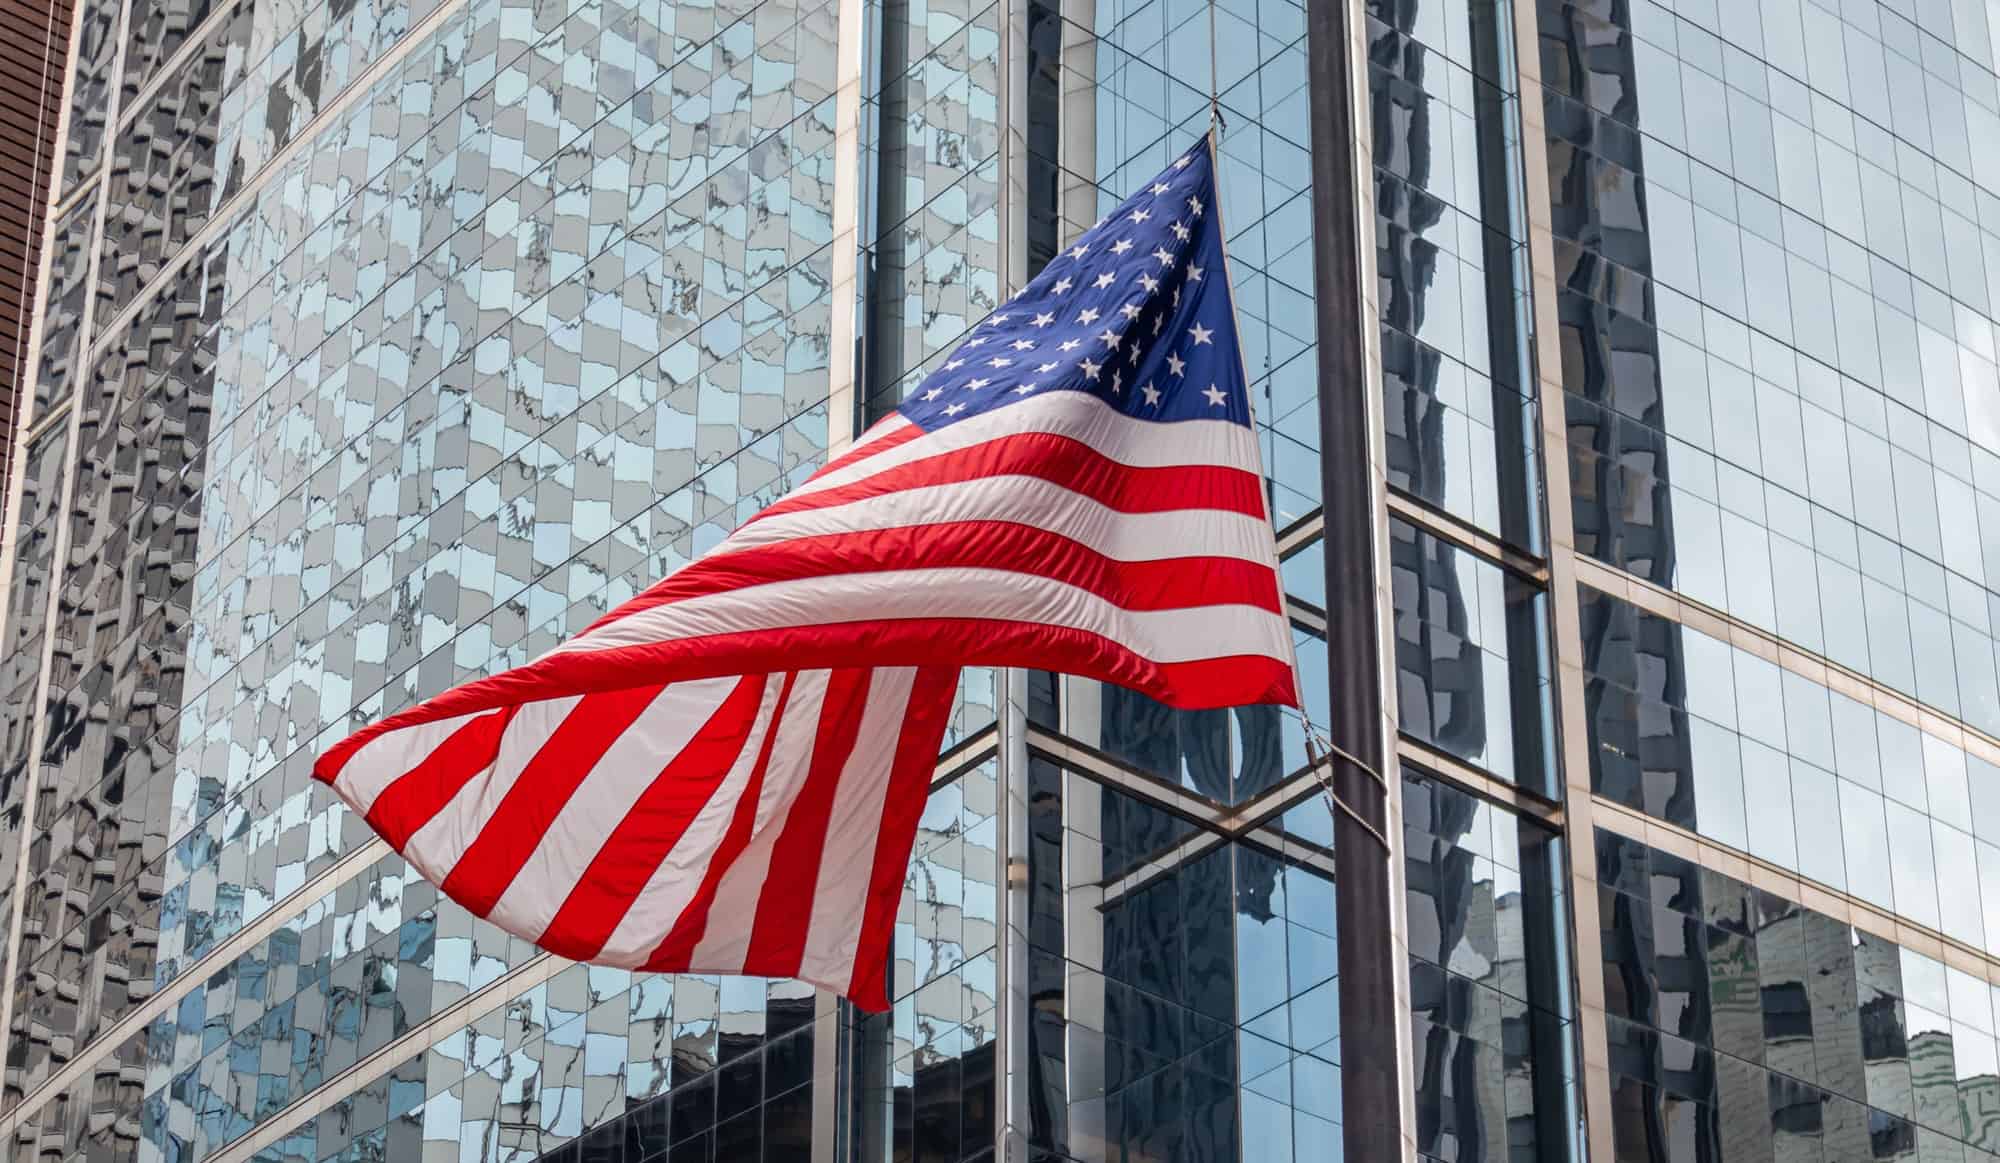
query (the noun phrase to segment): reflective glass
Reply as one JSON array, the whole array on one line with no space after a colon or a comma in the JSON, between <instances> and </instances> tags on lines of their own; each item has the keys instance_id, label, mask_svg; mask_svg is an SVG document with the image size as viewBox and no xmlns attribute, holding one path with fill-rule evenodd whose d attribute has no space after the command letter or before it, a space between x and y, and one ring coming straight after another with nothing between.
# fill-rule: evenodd
<instances>
[{"instance_id":1,"label":"reflective glass","mask_svg":"<svg viewBox=\"0 0 2000 1163\"><path fill-rule=\"evenodd\" d=\"M1607 1011L1616 1158L1653 1163L1687 1160L1914 1159L1992 1160L2000 1145L1992 1115L1994 986L1954 967L1631 839L1600 830L1596 834L1604 956L1601 971Z\"/></svg>"},{"instance_id":2,"label":"reflective glass","mask_svg":"<svg viewBox=\"0 0 2000 1163\"><path fill-rule=\"evenodd\" d=\"M1318 1159L1340 1134L1340 1046L1334 890L1326 874L1251 844L1224 841L1137 799L1055 766L1031 760L1028 863L1027 978L1036 1005L1028 1013L1026 1069L1030 1146L1062 1159L1169 1157L1208 1161Z\"/></svg>"},{"instance_id":3,"label":"reflective glass","mask_svg":"<svg viewBox=\"0 0 2000 1163\"><path fill-rule=\"evenodd\" d=\"M74 7L77 47L69 77L69 111L61 191L67 197L82 180L98 170L111 109L110 102L116 56L125 16L122 0L88 0Z\"/></svg>"},{"instance_id":4,"label":"reflective glass","mask_svg":"<svg viewBox=\"0 0 2000 1163\"><path fill-rule=\"evenodd\" d=\"M1391 518L1389 535L1391 578L1394 599L1398 713L1402 732L1554 799L1553 760L1549 752L1553 713L1547 661L1546 596L1538 588L1406 521Z\"/></svg>"},{"instance_id":5,"label":"reflective glass","mask_svg":"<svg viewBox=\"0 0 2000 1163\"><path fill-rule=\"evenodd\" d=\"M1411 1048L1417 1086L1417 1140L1426 1159L1562 1158L1574 1119L1573 1031L1565 975L1567 925L1553 899L1560 895L1561 859L1549 849L1552 835L1437 779L1411 774L1401 781L1412 1005Z\"/></svg>"},{"instance_id":6,"label":"reflective glass","mask_svg":"<svg viewBox=\"0 0 2000 1163\"><path fill-rule=\"evenodd\" d=\"M1624 6L1550 1L1540 4L1541 62L1576 547L1776 634L1990 732L2000 732L2000 680L1996 680L1994 532L2000 517L2000 436L1990 257L2000 239L2000 182L1978 144L2000 131L2000 99L1986 17L1964 6L1829 6L1792 0L1756 5Z\"/></svg>"},{"instance_id":7,"label":"reflective glass","mask_svg":"<svg viewBox=\"0 0 2000 1163\"><path fill-rule=\"evenodd\" d=\"M1382 385L1389 483L1407 494L1537 553L1540 549L1540 486L1533 465L1539 428L1533 401L1525 243L1527 225L1519 200L1518 101L1514 88L1511 4L1492 0L1424 0L1420 3L1366 4L1369 72Z\"/></svg>"},{"instance_id":8,"label":"reflective glass","mask_svg":"<svg viewBox=\"0 0 2000 1163\"><path fill-rule=\"evenodd\" d=\"M296 944L329 941L308 1005L296 984L208 982L134 1043L147 1069L147 1148L199 1158L400 1034L446 1001L522 963L529 951L433 900L393 862L345 885L326 907L296 894L369 834L306 778L309 757L351 725L477 673L524 660L692 555L810 470L825 443L827 205L831 196L830 10L776 6L542 13L523 23L500 4L454 10L332 122L303 113L257 148L286 153L260 176L255 158L200 199L169 192L174 216L218 207L224 227L162 278L144 281L202 219L119 219L157 242L118 241L99 318L129 306L84 368L70 566L42 759L44 830L17 998L10 1101L252 920L283 904ZM314 15L240 4L200 27L213 34L154 77L162 112L238 91L245 74L302 76L289 20L305 20L328 97L423 14L339 3ZM270 1063L262 1082L222 1085L221 1043L250 1027L317 1029ZM710 111L717 137L689 138L669 111L717 85L737 103ZM958 736L991 722L991 675L968 676ZM554 102L579 68L599 74L587 103ZM72 1102L55 1131L79 1143L87 1123ZM170 140L195 149L203 132L177 123ZM337 940L318 937L320 908L334 909ZM276 957L268 941L245 953L244 966ZM552 101L519 100L515 85L533 83ZM122 1048L94 1068L115 1077Z\"/></svg>"},{"instance_id":9,"label":"reflective glass","mask_svg":"<svg viewBox=\"0 0 2000 1163\"><path fill-rule=\"evenodd\" d=\"M1596 793L1684 827L2000 956L2000 902L1985 904L2000 882L2000 770L1982 741L1944 738L1941 723L1922 728L1881 707L1867 705L1750 652L1585 586L1579 589L1593 789Z\"/></svg>"}]
</instances>

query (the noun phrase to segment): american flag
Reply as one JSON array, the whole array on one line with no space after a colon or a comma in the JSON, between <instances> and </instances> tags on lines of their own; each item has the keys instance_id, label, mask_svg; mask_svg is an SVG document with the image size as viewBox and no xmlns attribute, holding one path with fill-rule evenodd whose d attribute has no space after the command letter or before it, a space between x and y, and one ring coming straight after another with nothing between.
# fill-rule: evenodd
<instances>
[{"instance_id":1,"label":"american flag","mask_svg":"<svg viewBox=\"0 0 2000 1163\"><path fill-rule=\"evenodd\" d=\"M1205 138L1064 251L1006 305L985 319L888 419L717 547L529 665L465 684L359 731L324 754L314 773L452 900L563 957L654 970L796 977L845 994L870 1010L886 1005L886 955L916 827L962 665L1044 668L1112 681L1184 709L1295 701L1292 649L1224 262L1210 144Z\"/></svg>"}]
</instances>

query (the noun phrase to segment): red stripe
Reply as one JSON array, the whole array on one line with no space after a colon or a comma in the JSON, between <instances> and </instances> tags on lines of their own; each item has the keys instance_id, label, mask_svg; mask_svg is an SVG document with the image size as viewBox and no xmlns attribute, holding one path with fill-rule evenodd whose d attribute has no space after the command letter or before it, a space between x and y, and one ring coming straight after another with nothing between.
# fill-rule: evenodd
<instances>
[{"instance_id":1,"label":"red stripe","mask_svg":"<svg viewBox=\"0 0 2000 1163\"><path fill-rule=\"evenodd\" d=\"M715 793L743 749L756 722L768 676L746 675L688 744L666 764L610 834L536 943L543 948L570 959L585 960L599 953L642 890ZM782 700L773 715L782 714Z\"/></svg>"},{"instance_id":2,"label":"red stripe","mask_svg":"<svg viewBox=\"0 0 2000 1163\"><path fill-rule=\"evenodd\" d=\"M1202 509L1222 510L1264 519L1263 478L1240 468L1208 464L1138 467L1117 462L1074 437L1058 433L1030 432L1000 437L893 466L849 484L782 499L754 517L743 528L786 513L818 509L908 489L1002 476L1030 476L1061 485L1123 513L1147 513Z\"/></svg>"},{"instance_id":3,"label":"red stripe","mask_svg":"<svg viewBox=\"0 0 2000 1163\"><path fill-rule=\"evenodd\" d=\"M845 669L832 672L821 710L806 780L787 811L768 866L741 972L751 975L788 977L796 975L805 949L812 912L811 906L835 795L853 749L870 691L873 672L866 669Z\"/></svg>"},{"instance_id":4,"label":"red stripe","mask_svg":"<svg viewBox=\"0 0 2000 1163\"><path fill-rule=\"evenodd\" d=\"M720 882L747 845L751 837L763 783L797 673L789 671L757 759L728 828L711 860L700 886L669 932L642 968L651 971L687 971L693 951L706 929L708 918Z\"/></svg>"},{"instance_id":5,"label":"red stripe","mask_svg":"<svg viewBox=\"0 0 2000 1163\"><path fill-rule=\"evenodd\" d=\"M482 716L460 727L420 762L381 791L366 814L367 823L393 848L400 852L412 834L442 810L471 778L485 770L495 757L502 735L516 708L508 707ZM315 777L331 784L340 769L337 763L324 774L316 767Z\"/></svg>"},{"instance_id":6,"label":"red stripe","mask_svg":"<svg viewBox=\"0 0 2000 1163\"><path fill-rule=\"evenodd\" d=\"M627 730L664 689L664 683L639 683L590 695L574 707L524 767L499 804L441 884L441 890L479 917L485 917L532 853L574 791L616 739Z\"/></svg>"},{"instance_id":7,"label":"red stripe","mask_svg":"<svg viewBox=\"0 0 2000 1163\"><path fill-rule=\"evenodd\" d=\"M1000 619L941 618L878 620L752 631L664 641L597 651L567 651L548 655L522 667L474 681L364 728L331 749L319 763L335 770L355 750L387 731L503 706L581 693L701 678L848 666L857 657L877 666L993 666L1051 670L1122 685L1179 709L1205 709L1255 703L1298 704L1289 662L1251 653L1172 663L1157 663L1106 637L1078 629Z\"/></svg>"},{"instance_id":8,"label":"red stripe","mask_svg":"<svg viewBox=\"0 0 2000 1163\"><path fill-rule=\"evenodd\" d=\"M924 568L964 567L1022 570L1082 588L1125 610L1144 611L1243 603L1276 613L1281 611L1276 571L1267 565L1230 557L1187 557L1122 563L1062 534L1027 525L995 521L967 521L898 527L809 537L710 555L697 560L626 603L616 612L619 619L662 605L754 585L806 578Z\"/></svg>"},{"instance_id":9,"label":"red stripe","mask_svg":"<svg viewBox=\"0 0 2000 1163\"><path fill-rule=\"evenodd\" d=\"M856 950L856 958L847 995L867 1012L880 1012L889 1006L886 960L892 943L892 932L919 821L953 701L959 673L955 667L926 667L917 673L884 799L884 814L876 844L872 873Z\"/></svg>"}]
</instances>

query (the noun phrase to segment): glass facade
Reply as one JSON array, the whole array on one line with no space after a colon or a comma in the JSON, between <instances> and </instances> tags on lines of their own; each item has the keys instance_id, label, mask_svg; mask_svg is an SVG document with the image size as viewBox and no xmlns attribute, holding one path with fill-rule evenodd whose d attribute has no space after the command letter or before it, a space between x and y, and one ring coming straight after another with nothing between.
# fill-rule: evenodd
<instances>
[{"instance_id":1,"label":"glass facade","mask_svg":"<svg viewBox=\"0 0 2000 1163\"><path fill-rule=\"evenodd\" d=\"M1542 65L1577 550L1676 590L1992 734L2000 731L1990 561L2000 542L2000 451L1989 256L2000 257L2000 208L1985 148L2000 129L2000 85L1986 11L1973 4L1822 5L1811 0L1668 7L1635 0L1630 5L1543 4Z\"/></svg>"},{"instance_id":2,"label":"glass facade","mask_svg":"<svg viewBox=\"0 0 2000 1163\"><path fill-rule=\"evenodd\" d=\"M1995 680L1993 552L2000 544L1994 331L1995 179L1987 149L2000 125L1992 15L1980 4L1769 0L1744 4L1543 1L1535 19L1547 207L1546 401L1560 401L1574 569L1553 601L1575 602L1577 641L1560 641L1574 706L1569 794L1591 798L1600 982L1579 930L1579 991L1590 1011L1601 997L1607 1077L1595 1078L1594 1145L1621 1160L1986 1159L1994 1149L1987 993L2000 947L1994 795L2000 791L2000 689Z\"/></svg>"},{"instance_id":3,"label":"glass facade","mask_svg":"<svg viewBox=\"0 0 2000 1163\"><path fill-rule=\"evenodd\" d=\"M1343 1157L1343 1038L1363 1015L1393 1027L1405 1155L1440 1162L1987 1160L2000 1146L2000 247L2000 25L1974 0L1354 0L1335 45L1302 0L81 0L0 570L0 1142L10 1159L348 1161L1258 1163ZM1068 240L1212 127L1231 279L1309 718L1380 688L1393 813L1375 851L1335 850L1328 756L1283 708L1182 711L1074 677L966 671L898 912L891 1009L873 1017L791 981L637 974L558 962L448 902L308 776L313 757L347 732L459 682L532 659L717 542L880 416ZM1330 673L1329 577L1371 566L1381 673ZM1352 191L1313 149L1315 85L1353 97ZM1332 562L1321 540L1351 489L1371 497L1376 561ZM1393 983L1343 981L1341 953L1380 940L1397 951ZM1370 464L1323 462L1322 423L1368 425ZM1393 900L1343 895L1343 861L1387 859ZM1323 368L1353 345L1368 372L1353 416ZM1317 309L1351 276L1363 316L1327 332ZM1361 269L1329 268L1350 230Z\"/></svg>"},{"instance_id":4,"label":"glass facade","mask_svg":"<svg viewBox=\"0 0 2000 1163\"><path fill-rule=\"evenodd\" d=\"M1993 1027L1994 985L1982 977L1629 838L1598 832L1598 870L1604 917L1602 966L1582 968L1604 976L1619 1159L1938 1159L1982 1163L2000 1149L1994 1091L1999 1082Z\"/></svg>"}]
</instances>

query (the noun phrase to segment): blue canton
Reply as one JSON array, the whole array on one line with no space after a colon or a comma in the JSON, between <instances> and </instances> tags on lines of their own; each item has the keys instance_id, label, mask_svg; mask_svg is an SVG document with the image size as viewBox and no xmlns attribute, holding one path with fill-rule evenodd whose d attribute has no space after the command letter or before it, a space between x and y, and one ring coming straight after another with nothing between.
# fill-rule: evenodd
<instances>
[{"instance_id":1,"label":"blue canton","mask_svg":"<svg viewBox=\"0 0 2000 1163\"><path fill-rule=\"evenodd\" d=\"M1210 144L1206 137L1058 255L1016 296L982 323L899 407L908 419L929 431L1049 391L1083 391L1135 418L1160 421L1223 419L1249 425L1249 402L1223 255Z\"/></svg>"}]
</instances>

